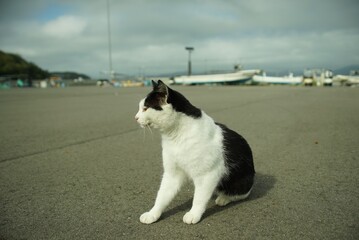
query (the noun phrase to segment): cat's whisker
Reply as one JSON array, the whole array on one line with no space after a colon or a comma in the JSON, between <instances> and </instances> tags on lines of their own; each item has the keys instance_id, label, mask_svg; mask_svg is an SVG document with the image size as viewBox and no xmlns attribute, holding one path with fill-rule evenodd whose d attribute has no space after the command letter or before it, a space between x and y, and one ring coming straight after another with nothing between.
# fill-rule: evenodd
<instances>
[{"instance_id":1,"label":"cat's whisker","mask_svg":"<svg viewBox=\"0 0 359 240\"><path fill-rule=\"evenodd\" d=\"M151 127L148 125L146 125L146 128L150 131L151 135L152 139L153 137L153 133Z\"/></svg>"},{"instance_id":2,"label":"cat's whisker","mask_svg":"<svg viewBox=\"0 0 359 240\"><path fill-rule=\"evenodd\" d=\"M152 137L153 133L152 130L148 124L144 125L142 125L143 133L143 141L145 141L146 137L146 133L148 130L151 134Z\"/></svg>"}]
</instances>

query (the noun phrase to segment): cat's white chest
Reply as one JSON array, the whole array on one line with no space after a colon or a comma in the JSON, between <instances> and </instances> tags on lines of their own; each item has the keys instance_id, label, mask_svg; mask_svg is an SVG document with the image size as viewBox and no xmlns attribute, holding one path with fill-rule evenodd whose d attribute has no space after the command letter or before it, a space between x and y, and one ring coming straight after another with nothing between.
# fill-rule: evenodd
<instances>
[{"instance_id":1,"label":"cat's white chest","mask_svg":"<svg viewBox=\"0 0 359 240\"><path fill-rule=\"evenodd\" d=\"M184 171L191 179L210 171L216 171L223 172L225 171L223 155L222 139L222 135L219 129L213 128L214 126L209 126L214 129L206 128L203 124L198 126L198 128L194 127L190 131L182 133L181 137L174 140L169 138L163 137L162 141L164 166L171 169Z\"/></svg>"},{"instance_id":2,"label":"cat's white chest","mask_svg":"<svg viewBox=\"0 0 359 240\"><path fill-rule=\"evenodd\" d=\"M189 173L191 169L196 168L198 168L201 163L197 160L199 159L198 149L194 149L189 142L185 143L181 143L172 141L165 140L164 142L163 140L163 158L164 164L167 164L172 165L173 168L178 168L186 172L187 173Z\"/></svg>"}]
</instances>

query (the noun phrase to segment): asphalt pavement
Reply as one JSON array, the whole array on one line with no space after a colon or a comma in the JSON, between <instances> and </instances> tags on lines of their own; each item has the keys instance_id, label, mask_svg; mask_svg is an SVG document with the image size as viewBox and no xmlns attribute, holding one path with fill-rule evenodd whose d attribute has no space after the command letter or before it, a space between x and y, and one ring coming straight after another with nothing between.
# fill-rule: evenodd
<instances>
[{"instance_id":1,"label":"asphalt pavement","mask_svg":"<svg viewBox=\"0 0 359 240\"><path fill-rule=\"evenodd\" d=\"M225 124L243 135L252 147L257 177L250 199L223 207L217 207L212 199L201 222L195 225L188 225L182 222L182 217L191 207L193 188L191 184L185 186L156 224L144 225L139 222L139 216L152 207L161 178L162 171L160 137L158 132L141 129L134 120L139 101L149 92L151 88L114 88L76 87L60 89L13 89L0 91L0 239L327 239L359 239L359 88L335 87L322 88L312 87L233 87L217 86L187 87L176 86L172 87L183 93L196 106L204 110L217 121Z\"/></svg>"}]
</instances>

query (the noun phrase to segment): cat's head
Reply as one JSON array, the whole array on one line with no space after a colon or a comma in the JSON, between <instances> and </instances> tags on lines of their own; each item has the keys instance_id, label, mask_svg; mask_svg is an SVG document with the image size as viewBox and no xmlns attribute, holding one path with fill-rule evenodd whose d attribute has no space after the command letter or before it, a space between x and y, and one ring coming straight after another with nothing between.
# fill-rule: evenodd
<instances>
[{"instance_id":1,"label":"cat's head","mask_svg":"<svg viewBox=\"0 0 359 240\"><path fill-rule=\"evenodd\" d=\"M140 124L141 127L146 127L146 126L160 129L164 129L172 127L180 117L184 115L190 117L195 118L200 118L202 114L200 109L193 106L183 95L176 91L171 89L160 80L158 82L152 81L153 89L147 96L147 97L141 100L139 104L139 110L135 117L136 121Z\"/></svg>"}]
</instances>

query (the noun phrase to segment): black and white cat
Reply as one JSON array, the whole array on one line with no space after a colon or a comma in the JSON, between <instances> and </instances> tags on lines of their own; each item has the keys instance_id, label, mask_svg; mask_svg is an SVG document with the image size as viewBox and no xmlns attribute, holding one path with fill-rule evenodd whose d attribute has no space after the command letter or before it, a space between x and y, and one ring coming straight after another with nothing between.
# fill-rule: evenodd
<instances>
[{"instance_id":1,"label":"black and white cat","mask_svg":"<svg viewBox=\"0 0 359 240\"><path fill-rule=\"evenodd\" d=\"M224 125L217 123L203 111L191 104L183 95L167 86L160 79L157 83L152 80L153 90L139 104L139 110L135 117L141 127L151 127L159 130L162 137L162 152L164 173L154 206L150 211L141 215L140 222L150 224L158 220L165 209L180 189L187 178L193 181L195 189L192 207L183 217L183 221L188 224L194 224L200 221L208 202L214 193L218 196L214 202L220 206L224 206L233 201L244 199L248 197L252 189L255 173L251 149L244 138Z\"/></svg>"}]
</instances>

